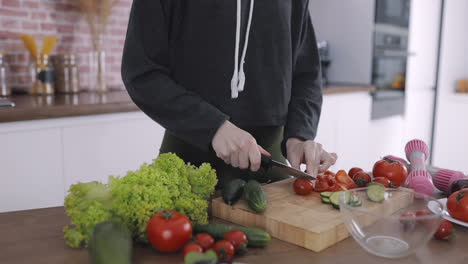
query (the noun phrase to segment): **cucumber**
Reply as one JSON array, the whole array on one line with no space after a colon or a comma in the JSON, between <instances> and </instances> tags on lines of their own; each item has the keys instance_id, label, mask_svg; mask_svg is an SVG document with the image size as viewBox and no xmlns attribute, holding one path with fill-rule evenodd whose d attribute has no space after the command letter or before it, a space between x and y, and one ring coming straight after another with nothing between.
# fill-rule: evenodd
<instances>
[{"instance_id":1,"label":"cucumber","mask_svg":"<svg viewBox=\"0 0 468 264\"><path fill-rule=\"evenodd\" d=\"M367 192L366 192L369 199L370 200L374 202L378 202L380 203L384 201L385 199L385 186L379 183L375 183L374 181L374 183L370 183L367 187L368 187Z\"/></svg>"},{"instance_id":2,"label":"cucumber","mask_svg":"<svg viewBox=\"0 0 468 264\"><path fill-rule=\"evenodd\" d=\"M322 197L322 202L326 204L331 204L330 199L326 197Z\"/></svg>"},{"instance_id":3,"label":"cucumber","mask_svg":"<svg viewBox=\"0 0 468 264\"><path fill-rule=\"evenodd\" d=\"M226 184L223 188L222 192L222 196L225 203L229 205L234 205L242 196L246 182L244 180L240 179L234 179Z\"/></svg>"},{"instance_id":4,"label":"cucumber","mask_svg":"<svg viewBox=\"0 0 468 264\"><path fill-rule=\"evenodd\" d=\"M219 240L223 239L225 234L233 230L238 230L242 232L247 236L248 242L248 247L266 247L271 240L271 236L265 231L257 228L250 228L239 226L220 224L214 224L200 225L194 224L194 233L207 233L214 237L215 239Z\"/></svg>"},{"instance_id":5,"label":"cucumber","mask_svg":"<svg viewBox=\"0 0 468 264\"><path fill-rule=\"evenodd\" d=\"M267 206L267 198L259 182L255 180L249 180L244 187L244 194L243 198L248 202L249 207L257 213L262 213L266 210Z\"/></svg>"},{"instance_id":6,"label":"cucumber","mask_svg":"<svg viewBox=\"0 0 468 264\"><path fill-rule=\"evenodd\" d=\"M338 209L340 208L339 205L339 198L344 191L336 191L338 192L334 192L330 195L330 199L329 197L331 203L334 208Z\"/></svg>"},{"instance_id":7,"label":"cucumber","mask_svg":"<svg viewBox=\"0 0 468 264\"><path fill-rule=\"evenodd\" d=\"M115 221L107 221L96 225L92 233L89 244L89 250L92 264L131 264L132 242L131 233L125 225Z\"/></svg>"},{"instance_id":8,"label":"cucumber","mask_svg":"<svg viewBox=\"0 0 468 264\"><path fill-rule=\"evenodd\" d=\"M332 192L331 192L325 191L327 192L321 192L320 195L322 198L329 198L331 196Z\"/></svg>"}]
</instances>

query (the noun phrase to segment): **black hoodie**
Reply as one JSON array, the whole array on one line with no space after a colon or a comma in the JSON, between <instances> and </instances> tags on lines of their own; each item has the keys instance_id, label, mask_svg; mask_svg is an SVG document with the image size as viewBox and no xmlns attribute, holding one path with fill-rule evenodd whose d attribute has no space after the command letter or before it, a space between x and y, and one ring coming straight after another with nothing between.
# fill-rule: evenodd
<instances>
[{"instance_id":1,"label":"black hoodie","mask_svg":"<svg viewBox=\"0 0 468 264\"><path fill-rule=\"evenodd\" d=\"M308 9L308 0L241 0L240 58L245 42L251 2L254 1L249 41L245 58L245 88L236 99L231 98L231 82L235 65L236 32L238 0L133 0L122 63L123 81L133 101L150 117L179 138L203 150L210 149L212 138L221 124L227 120L242 128L269 126L285 126L284 139L295 137L305 140L314 140L321 110L322 94L320 82L320 66L315 36Z\"/></svg>"}]
</instances>

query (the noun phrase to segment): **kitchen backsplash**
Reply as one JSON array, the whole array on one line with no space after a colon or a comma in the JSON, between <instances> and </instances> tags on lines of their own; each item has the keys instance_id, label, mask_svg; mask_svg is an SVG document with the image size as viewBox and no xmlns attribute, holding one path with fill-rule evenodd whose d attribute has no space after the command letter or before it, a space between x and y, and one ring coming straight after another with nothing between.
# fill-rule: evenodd
<instances>
[{"instance_id":1,"label":"kitchen backsplash","mask_svg":"<svg viewBox=\"0 0 468 264\"><path fill-rule=\"evenodd\" d=\"M25 90L29 88L27 73L29 59L29 55L19 37L22 33L32 34L37 37L48 35L55 35L60 38L53 53L75 53L80 61L85 62L85 54L91 50L91 44L88 26L78 11L77 0L0 0L0 50L8 53L8 61L11 67L11 84L13 88ZM110 88L123 88L120 73L120 64L130 8L132 0L122 0L114 7L105 41L105 50L107 54L107 83ZM85 63L80 63L82 88L87 90L87 73L89 69Z\"/></svg>"}]
</instances>

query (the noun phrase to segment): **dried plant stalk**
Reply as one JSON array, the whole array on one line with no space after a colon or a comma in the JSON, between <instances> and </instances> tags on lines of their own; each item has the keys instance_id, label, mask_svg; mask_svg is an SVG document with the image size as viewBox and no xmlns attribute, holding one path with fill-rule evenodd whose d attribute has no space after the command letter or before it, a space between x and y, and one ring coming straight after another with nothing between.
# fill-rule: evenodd
<instances>
[{"instance_id":1,"label":"dried plant stalk","mask_svg":"<svg viewBox=\"0 0 468 264\"><path fill-rule=\"evenodd\" d=\"M89 25L92 38L93 46L94 50L99 51L101 50L101 36L106 33L109 18L111 14L113 8L120 0L78 0L79 5L80 9Z\"/></svg>"}]
</instances>

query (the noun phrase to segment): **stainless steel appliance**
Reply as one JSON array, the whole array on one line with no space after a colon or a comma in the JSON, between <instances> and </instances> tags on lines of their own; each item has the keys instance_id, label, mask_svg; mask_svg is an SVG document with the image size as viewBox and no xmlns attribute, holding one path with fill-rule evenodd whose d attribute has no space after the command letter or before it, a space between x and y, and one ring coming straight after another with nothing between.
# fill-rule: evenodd
<instances>
[{"instance_id":1,"label":"stainless steel appliance","mask_svg":"<svg viewBox=\"0 0 468 264\"><path fill-rule=\"evenodd\" d=\"M376 0L376 12L374 28L374 38L372 66L372 84L376 86L377 90L374 95L373 99L372 114L372 119L378 119L396 115L400 115L404 114L405 108L405 96L404 92L406 81L406 67L408 56L412 56L408 52L409 24L411 0Z\"/></svg>"}]
</instances>

